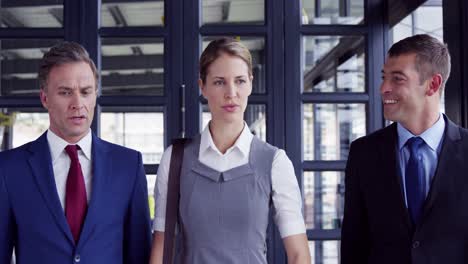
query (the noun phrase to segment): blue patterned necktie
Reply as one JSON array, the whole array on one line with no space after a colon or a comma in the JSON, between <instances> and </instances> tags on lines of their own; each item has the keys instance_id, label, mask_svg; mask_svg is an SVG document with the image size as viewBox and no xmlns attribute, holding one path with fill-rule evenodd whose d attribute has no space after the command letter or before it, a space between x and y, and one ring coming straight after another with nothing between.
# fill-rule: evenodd
<instances>
[{"instance_id":1,"label":"blue patterned necktie","mask_svg":"<svg viewBox=\"0 0 468 264\"><path fill-rule=\"evenodd\" d=\"M406 190L407 201L409 213L412 221L415 225L419 224L422 213L423 206L426 194L426 181L424 173L424 169L422 160L420 156L420 149L423 145L425 143L424 140L419 137L411 137L406 143L410 151L410 156L408 162L406 166L405 176Z\"/></svg>"}]
</instances>

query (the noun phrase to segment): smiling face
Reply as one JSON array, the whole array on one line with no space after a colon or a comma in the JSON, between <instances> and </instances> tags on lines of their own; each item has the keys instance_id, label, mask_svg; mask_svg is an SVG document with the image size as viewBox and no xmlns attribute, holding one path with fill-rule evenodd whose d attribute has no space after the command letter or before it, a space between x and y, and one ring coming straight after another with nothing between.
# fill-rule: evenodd
<instances>
[{"instance_id":1,"label":"smiling face","mask_svg":"<svg viewBox=\"0 0 468 264\"><path fill-rule=\"evenodd\" d=\"M384 115L387 120L398 122L407 127L411 127L413 123L423 119L429 109L428 99L429 87L431 79L425 80L421 80L418 72L415 66L416 55L411 53L393 57L388 57L382 72L383 78L380 89L384 107Z\"/></svg>"},{"instance_id":2,"label":"smiling face","mask_svg":"<svg viewBox=\"0 0 468 264\"><path fill-rule=\"evenodd\" d=\"M90 66L85 62L72 62L63 64L53 67L48 75L46 88L40 90L40 96L42 104L49 111L50 126L50 130L63 139L70 143L76 143L88 133L93 118L96 101L96 80Z\"/></svg>"},{"instance_id":3,"label":"smiling face","mask_svg":"<svg viewBox=\"0 0 468 264\"><path fill-rule=\"evenodd\" d=\"M209 65L205 82L199 79L199 85L201 88L203 96L207 99L213 122L232 123L243 123L243 115L247 105L248 96L252 93L252 81L253 77L249 74L248 65L240 57L228 55L223 53Z\"/></svg>"}]
</instances>

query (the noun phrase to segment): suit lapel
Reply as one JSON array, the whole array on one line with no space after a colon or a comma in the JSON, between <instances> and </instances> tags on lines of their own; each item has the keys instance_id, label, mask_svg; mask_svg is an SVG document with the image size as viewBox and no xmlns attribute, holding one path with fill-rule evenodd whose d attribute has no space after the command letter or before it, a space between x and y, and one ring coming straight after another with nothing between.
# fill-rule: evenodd
<instances>
[{"instance_id":1,"label":"suit lapel","mask_svg":"<svg viewBox=\"0 0 468 264\"><path fill-rule=\"evenodd\" d=\"M87 213L78 244L78 248L81 248L89 238L93 231L96 224L99 221L98 217L102 212L99 211L105 206L103 203L103 197L105 194L105 188L108 175L112 175L112 161L110 157L108 157L108 150L104 142L93 134L92 145L92 169L93 173L92 178L92 189L91 198L88 207Z\"/></svg>"},{"instance_id":2,"label":"suit lapel","mask_svg":"<svg viewBox=\"0 0 468 264\"><path fill-rule=\"evenodd\" d=\"M457 168L456 164L461 164L463 161L462 153L458 147L458 143L461 139L459 128L444 115L446 123L445 135L444 135L442 148L439 156L438 163L428 196L424 205L422 223L430 212L438 195L445 184L449 184L456 173Z\"/></svg>"},{"instance_id":3,"label":"suit lapel","mask_svg":"<svg viewBox=\"0 0 468 264\"><path fill-rule=\"evenodd\" d=\"M406 206L402 180L398 158L399 156L397 152L398 140L397 127L395 123L384 129L386 130L384 132L382 135L383 139L380 139L380 155L382 163L382 170L385 177L384 177L389 183L388 187L389 189L389 193L393 196L387 198L393 200L398 201L398 206L401 214L404 218L404 221L408 229L409 234L411 234L412 226L408 211Z\"/></svg>"},{"instance_id":4,"label":"suit lapel","mask_svg":"<svg viewBox=\"0 0 468 264\"><path fill-rule=\"evenodd\" d=\"M65 217L64 211L60 203L52 167L52 163L50 151L46 136L47 132L31 144L29 150L31 155L28 161L30 166L39 190L47 206L53 215L57 224L62 230L67 238L68 238L72 244L74 240Z\"/></svg>"}]
</instances>

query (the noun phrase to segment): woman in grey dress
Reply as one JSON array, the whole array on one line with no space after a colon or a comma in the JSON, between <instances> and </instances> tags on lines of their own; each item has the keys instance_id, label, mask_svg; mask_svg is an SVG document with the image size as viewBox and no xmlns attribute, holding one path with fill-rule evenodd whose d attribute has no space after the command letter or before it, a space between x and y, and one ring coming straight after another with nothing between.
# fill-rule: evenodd
<instances>
[{"instance_id":1,"label":"woman in grey dress","mask_svg":"<svg viewBox=\"0 0 468 264\"><path fill-rule=\"evenodd\" d=\"M249 96L252 91L252 60L249 50L237 40L230 38L223 38L212 41L201 55L199 84L203 96L207 99L212 118L202 133L185 146L180 180L179 229L183 242L182 248L178 254L183 263L206 264L262 264L266 263L266 238L269 209L273 210L273 217L282 237L288 258L288 263L311 263L304 223L301 211L301 197L293 167L285 152L260 140L251 133L243 118ZM155 188L155 219L153 227L154 233L151 264L162 263L168 176L172 147L169 147L164 153L158 169L158 176Z\"/></svg>"}]
</instances>

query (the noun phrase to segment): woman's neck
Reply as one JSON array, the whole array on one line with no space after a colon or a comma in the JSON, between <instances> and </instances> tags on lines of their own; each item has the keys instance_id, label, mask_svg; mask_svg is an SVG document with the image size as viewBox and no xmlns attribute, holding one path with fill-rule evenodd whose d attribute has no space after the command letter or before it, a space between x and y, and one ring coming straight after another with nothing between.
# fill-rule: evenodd
<instances>
[{"instance_id":1,"label":"woman's neck","mask_svg":"<svg viewBox=\"0 0 468 264\"><path fill-rule=\"evenodd\" d=\"M210 133L214 143L220 152L224 154L229 148L233 146L240 135L244 127L244 121L228 123L221 122L217 122L212 120L209 124Z\"/></svg>"}]
</instances>

